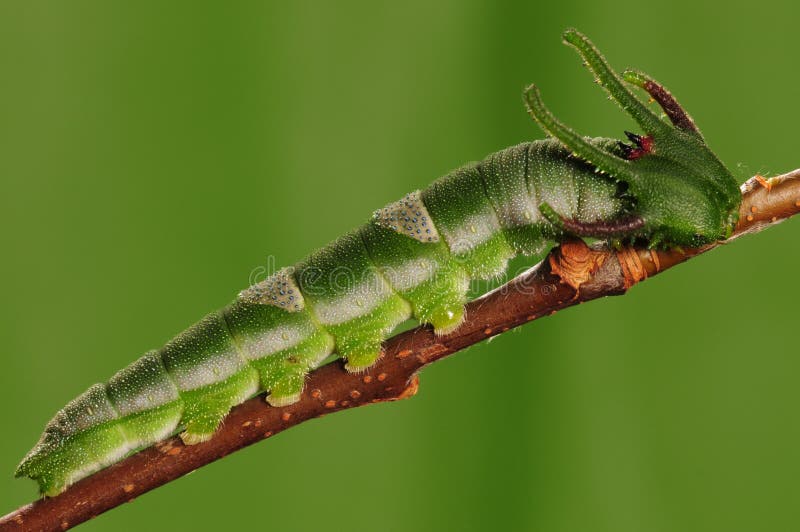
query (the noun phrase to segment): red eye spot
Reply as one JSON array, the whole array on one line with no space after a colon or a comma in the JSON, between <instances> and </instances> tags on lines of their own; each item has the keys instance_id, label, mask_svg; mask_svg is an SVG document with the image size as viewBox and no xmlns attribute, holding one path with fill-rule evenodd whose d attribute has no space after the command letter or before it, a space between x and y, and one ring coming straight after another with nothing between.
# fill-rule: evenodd
<instances>
[{"instance_id":1,"label":"red eye spot","mask_svg":"<svg viewBox=\"0 0 800 532\"><path fill-rule=\"evenodd\" d=\"M654 142L652 137L648 136L641 137L637 148L634 148L630 153L628 157L629 160L634 160L651 153L654 151Z\"/></svg>"},{"instance_id":2,"label":"red eye spot","mask_svg":"<svg viewBox=\"0 0 800 532\"><path fill-rule=\"evenodd\" d=\"M650 136L642 136L625 130L625 134L633 145L628 145L622 142L618 142L619 147L623 153L624 158L628 160L634 160L639 158L654 151L654 139Z\"/></svg>"}]
</instances>

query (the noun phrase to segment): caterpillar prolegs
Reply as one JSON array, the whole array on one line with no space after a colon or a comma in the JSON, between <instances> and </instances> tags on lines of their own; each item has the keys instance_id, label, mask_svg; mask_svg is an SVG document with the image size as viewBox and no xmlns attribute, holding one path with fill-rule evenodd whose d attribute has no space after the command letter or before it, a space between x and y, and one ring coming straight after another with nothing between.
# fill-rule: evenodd
<instances>
[{"instance_id":1,"label":"caterpillar prolegs","mask_svg":"<svg viewBox=\"0 0 800 532\"><path fill-rule=\"evenodd\" d=\"M551 138L513 146L462 167L374 213L371 220L296 264L241 292L230 305L205 317L162 347L148 353L103 384L97 384L59 411L46 427L43 436L18 467L16 475L36 479L43 494L56 495L73 482L115 462L127 454L179 431L187 445L210 439L231 407L264 390L271 405L287 405L301 397L305 374L335 352L353 373L371 367L381 355L381 344L396 326L412 317L445 335L462 323L470 280L493 278L505 270L509 259L517 255L539 255L568 236L648 241L652 245L697 245L729 237L736 220L740 195L734 178L707 146L691 118L664 87L641 72L626 71L620 79L587 38L570 29L563 38L579 52L600 83L642 129L642 134L627 133L628 143L613 139L583 138L557 120L544 106L534 85L524 95L529 112ZM644 89L664 110L668 123L631 93L622 80Z\"/></svg>"}]
</instances>

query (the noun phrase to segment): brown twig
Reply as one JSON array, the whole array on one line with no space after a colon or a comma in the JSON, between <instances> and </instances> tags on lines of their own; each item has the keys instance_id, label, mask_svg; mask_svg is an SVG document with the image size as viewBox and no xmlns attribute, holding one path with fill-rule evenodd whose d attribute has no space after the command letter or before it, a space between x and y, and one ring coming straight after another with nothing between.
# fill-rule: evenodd
<instances>
[{"instance_id":1,"label":"brown twig","mask_svg":"<svg viewBox=\"0 0 800 532\"><path fill-rule=\"evenodd\" d=\"M217 434L208 442L186 447L177 436L162 442L76 483L59 496L38 500L0 519L0 531L44 531L65 530L244 447L262 440L307 420L344 409L410 397L416 393L418 382L417 374L424 367L459 350L522 324L573 305L605 296L623 294L634 284L721 244L717 243L699 249L660 251L637 248L610 249L603 245L588 247L580 240L564 243L552 251L543 262L494 291L468 305L466 322L455 333L437 338L429 327L420 327L400 334L386 341L384 358L373 368L361 375L348 374L340 363L324 366L311 374L300 402L283 408L270 408L260 396L234 408ZM734 237L758 231L800 212L800 169L788 174L767 180L757 175L742 186L743 201L740 219Z\"/></svg>"}]
</instances>

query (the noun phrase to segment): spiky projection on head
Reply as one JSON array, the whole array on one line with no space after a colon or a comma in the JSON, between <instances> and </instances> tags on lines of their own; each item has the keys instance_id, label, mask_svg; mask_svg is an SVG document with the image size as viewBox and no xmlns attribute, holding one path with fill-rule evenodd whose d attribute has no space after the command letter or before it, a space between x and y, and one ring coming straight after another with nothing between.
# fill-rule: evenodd
<instances>
[{"instance_id":1,"label":"spiky projection on head","mask_svg":"<svg viewBox=\"0 0 800 532\"><path fill-rule=\"evenodd\" d=\"M664 244L695 246L727 238L732 232L738 217L740 194L736 180L710 149L690 116L663 86L644 73L628 70L622 75L625 81L643 89L660 105L670 122L663 121L629 90L588 38L571 28L564 33L564 42L575 48L611 97L630 115L643 131L642 135L625 132L632 144L619 143L619 157L592 144L559 121L543 104L538 88L532 85L525 90L525 100L530 114L546 132L560 141L576 156L594 166L597 172L603 173L627 184L629 193L635 200L635 212L630 219L620 220L624 228L604 227L605 233L625 232L650 241L652 245ZM583 226L577 222L562 220L562 227L575 234L598 236L598 228Z\"/></svg>"}]
</instances>

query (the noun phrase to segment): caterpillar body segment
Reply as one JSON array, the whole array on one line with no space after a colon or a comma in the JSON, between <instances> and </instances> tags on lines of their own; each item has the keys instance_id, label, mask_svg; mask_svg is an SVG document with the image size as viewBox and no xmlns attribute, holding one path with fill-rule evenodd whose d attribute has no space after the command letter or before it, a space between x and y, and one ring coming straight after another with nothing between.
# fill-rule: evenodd
<instances>
[{"instance_id":1,"label":"caterpillar body segment","mask_svg":"<svg viewBox=\"0 0 800 532\"><path fill-rule=\"evenodd\" d=\"M644 135L627 134L632 146L616 139L586 138L566 127L547 110L534 86L524 93L529 112L552 138L515 145L459 168L429 185L375 212L371 220L297 263L242 291L231 304L199 321L159 349L148 353L103 384L94 385L54 416L38 442L18 466L17 475L34 478L45 495L57 495L73 482L115 462L128 454L179 431L186 445L210 439L231 408L257 393L268 392L267 401L277 407L300 400L306 374L334 352L353 373L369 368L382 356L381 344L398 325L410 318L432 325L438 335L453 331L462 323L470 280L494 278L505 271L510 258L519 255L539 256L568 235L612 239L642 239L666 245L697 245L728 237L735 223L740 195L732 176L708 147L674 97L644 74L625 79L659 95L656 101L667 108L672 124L662 121L631 93L587 39L571 29L564 38L582 54L605 88L644 128Z\"/></svg>"},{"instance_id":2,"label":"caterpillar body segment","mask_svg":"<svg viewBox=\"0 0 800 532\"><path fill-rule=\"evenodd\" d=\"M289 312L273 305L249 301L241 297L221 311L231 332L248 363L257 373L259 381L258 389L272 391L267 400L274 406L282 406L297 400L302 389L305 375L309 369L313 369L333 351L334 339L328 332L320 328L308 310Z\"/></svg>"},{"instance_id":3,"label":"caterpillar body segment","mask_svg":"<svg viewBox=\"0 0 800 532\"><path fill-rule=\"evenodd\" d=\"M464 268L453 260L445 241L424 243L381 225L374 223L363 227L361 235L372 261L394 292L409 303L411 315L420 322L432 324L437 333L443 334L457 328L463 320L465 303L470 279Z\"/></svg>"},{"instance_id":4,"label":"caterpillar body segment","mask_svg":"<svg viewBox=\"0 0 800 532\"><path fill-rule=\"evenodd\" d=\"M503 233L498 216L485 192L485 187L479 164L470 164L455 171L434 183L422 193L422 199L432 216L437 229L443 236L451 253L459 262L470 278L479 279L492 278L504 271L506 263L514 254Z\"/></svg>"},{"instance_id":5,"label":"caterpillar body segment","mask_svg":"<svg viewBox=\"0 0 800 532\"><path fill-rule=\"evenodd\" d=\"M409 303L393 290L370 257L359 230L357 230L342 237L330 245L320 250L298 265L295 275L307 304L320 326L333 336L337 351L347 362L348 370L359 371L372 366L381 354L381 343L396 326L405 321L412 315Z\"/></svg>"}]
</instances>

